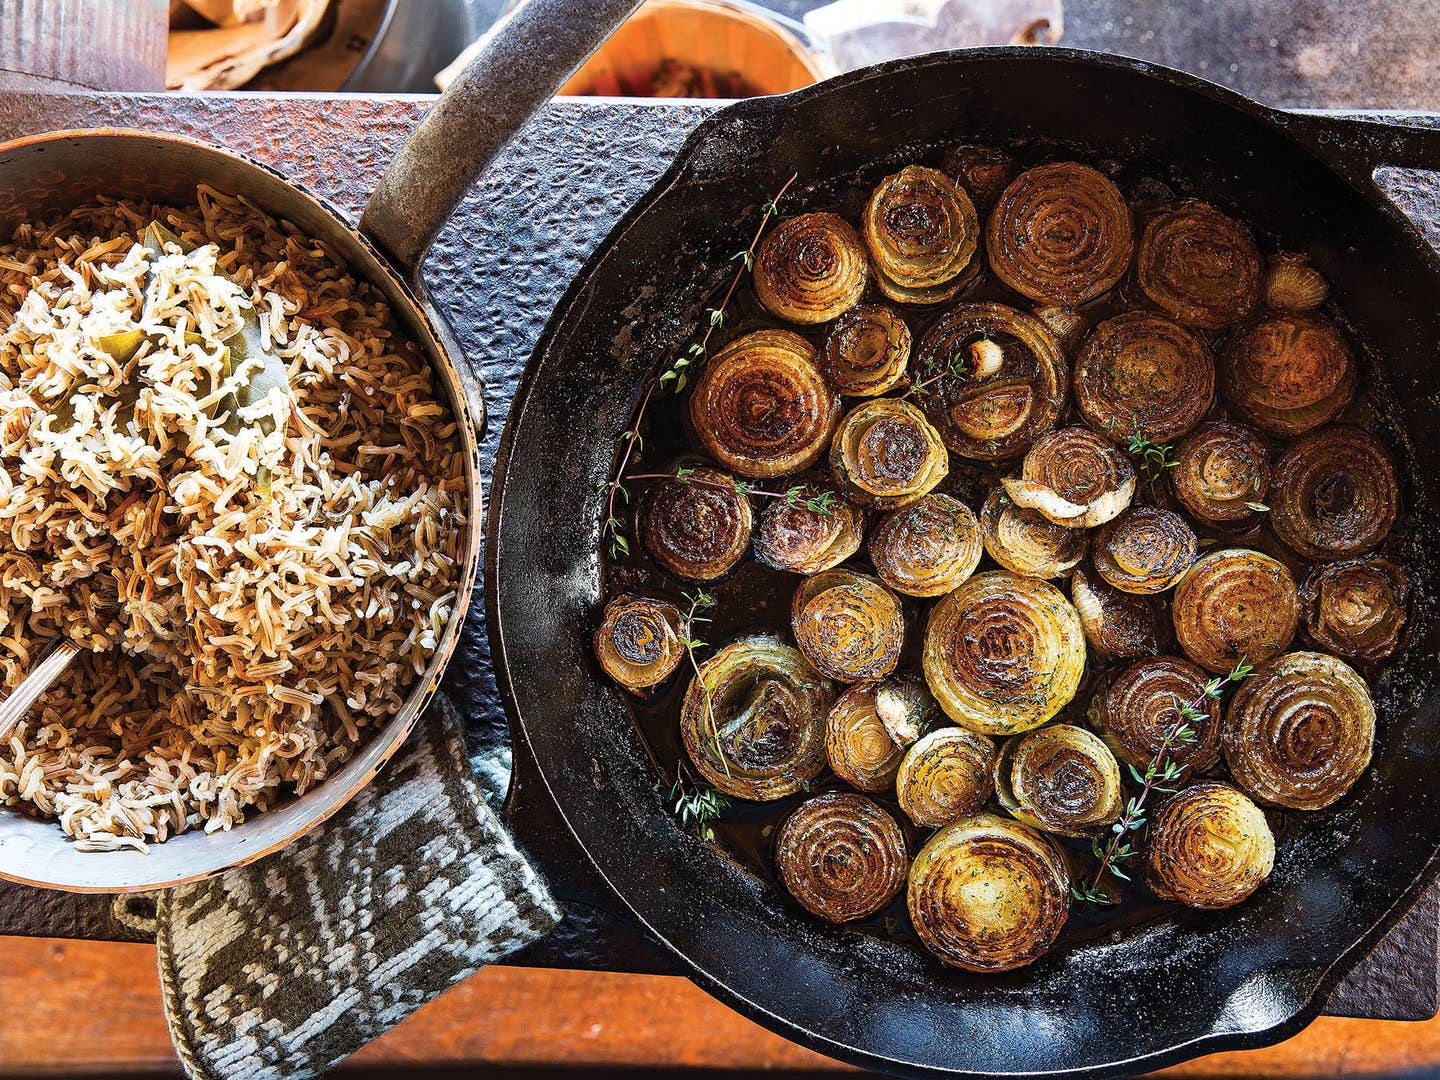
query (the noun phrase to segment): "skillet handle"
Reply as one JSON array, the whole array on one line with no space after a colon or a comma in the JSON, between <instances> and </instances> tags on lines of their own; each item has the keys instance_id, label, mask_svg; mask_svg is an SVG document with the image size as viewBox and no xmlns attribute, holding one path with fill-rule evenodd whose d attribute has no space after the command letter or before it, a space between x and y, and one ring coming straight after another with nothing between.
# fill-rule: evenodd
<instances>
[{"instance_id":1,"label":"skillet handle","mask_svg":"<svg viewBox=\"0 0 1440 1080\"><path fill-rule=\"evenodd\" d=\"M529 0L489 32L488 41L440 97L382 176L364 211L359 227L402 268L413 273L445 220L480 173L538 110L637 7L642 0Z\"/></svg>"},{"instance_id":2,"label":"skillet handle","mask_svg":"<svg viewBox=\"0 0 1440 1080\"><path fill-rule=\"evenodd\" d=\"M1440 127L1425 127L1407 123L1393 123L1318 113L1297 113L1287 114L1286 128L1298 141L1307 146L1359 190L1367 193L1375 187L1374 172L1385 166L1440 171Z\"/></svg>"}]
</instances>

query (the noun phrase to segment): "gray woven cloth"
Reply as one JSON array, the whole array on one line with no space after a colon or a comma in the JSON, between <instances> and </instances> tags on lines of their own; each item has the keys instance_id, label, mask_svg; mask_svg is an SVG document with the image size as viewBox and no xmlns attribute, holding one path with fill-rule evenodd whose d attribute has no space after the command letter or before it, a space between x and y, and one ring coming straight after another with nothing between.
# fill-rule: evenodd
<instances>
[{"instance_id":1,"label":"gray woven cloth","mask_svg":"<svg viewBox=\"0 0 1440 1080\"><path fill-rule=\"evenodd\" d=\"M550 931L561 915L553 899L482 797L469 768L456 709L441 695L396 757L349 805L326 824L276 854L206 881L157 894L156 918L159 970L170 1031L184 1069L195 1080L302 1078L322 1073L467 975Z\"/></svg>"}]
</instances>

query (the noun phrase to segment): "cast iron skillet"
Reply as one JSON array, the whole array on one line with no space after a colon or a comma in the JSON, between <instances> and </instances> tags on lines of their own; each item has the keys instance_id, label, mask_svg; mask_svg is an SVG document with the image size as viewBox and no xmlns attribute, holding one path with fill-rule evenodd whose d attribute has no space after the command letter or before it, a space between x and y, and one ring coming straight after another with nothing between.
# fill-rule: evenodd
<instances>
[{"instance_id":1,"label":"cast iron skillet","mask_svg":"<svg viewBox=\"0 0 1440 1080\"><path fill-rule=\"evenodd\" d=\"M1346 970L1395 921L1432 875L1440 830L1432 750L1440 739L1440 689L1434 676L1436 572L1422 563L1412 645L1376 689L1382 727L1373 765L1346 799L1286 839L1272 879L1248 904L1222 914L1185 911L1102 932L1008 976L978 976L943 969L914 948L860 937L801 916L781 896L681 829L669 813L620 694L602 678L588 651L602 596L598 532L614 448L648 375L683 343L763 201L794 171L802 178L786 212L821 204L858 171L872 181L936 142L1041 140L1059 154L1134 162L1212 199L1291 248L1313 253L1364 348L1368 381L1388 385L1407 494L1408 533L1415 553L1435 534L1436 466L1440 442L1430 397L1440 361L1440 261L1373 184L1376 167L1440 165L1440 132L1273 111L1201 79L1136 61L1059 49L987 49L912 58L851 74L792 95L731 105L700 125L668 172L591 257L550 321L518 389L498 459L489 520L486 588L498 683L570 828L631 915L686 961L700 984L764 1025L829 1055L895 1073L957 1072L1098 1075L1136 1072L1206 1052L1278 1042L1311 1020Z\"/></svg>"}]
</instances>

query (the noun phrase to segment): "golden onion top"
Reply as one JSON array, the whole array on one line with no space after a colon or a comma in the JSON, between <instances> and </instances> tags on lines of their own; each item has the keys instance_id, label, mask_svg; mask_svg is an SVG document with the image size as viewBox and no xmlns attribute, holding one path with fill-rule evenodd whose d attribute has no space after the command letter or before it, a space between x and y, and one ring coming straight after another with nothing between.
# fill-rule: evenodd
<instances>
[{"instance_id":1,"label":"golden onion top","mask_svg":"<svg viewBox=\"0 0 1440 1080\"><path fill-rule=\"evenodd\" d=\"M1012 155L998 147L976 144L963 144L954 147L946 157L943 170L968 193L975 206L984 209L992 207L1001 194L1020 171L1019 165Z\"/></svg>"},{"instance_id":2,"label":"golden onion top","mask_svg":"<svg viewBox=\"0 0 1440 1080\"><path fill-rule=\"evenodd\" d=\"M800 484L797 498L772 500L762 509L754 535L754 552L759 561L774 569L805 574L813 574L837 566L859 550L864 531L865 511L841 498L830 483L810 480ZM823 507L818 501L829 495Z\"/></svg>"},{"instance_id":3,"label":"golden onion top","mask_svg":"<svg viewBox=\"0 0 1440 1080\"><path fill-rule=\"evenodd\" d=\"M707 783L729 796L756 801L776 800L807 787L825 768L825 719L833 697L833 688L796 649L770 634L755 634L730 643L704 662L687 689L680 715L681 736L689 759Z\"/></svg>"},{"instance_id":4,"label":"golden onion top","mask_svg":"<svg viewBox=\"0 0 1440 1080\"><path fill-rule=\"evenodd\" d=\"M911 863L907 899L911 922L923 944L943 962L963 969L981 972L1007 971L1026 965L1041 957L1056 940L1066 920L1070 901L1070 875L1064 855L1050 840L1019 822L984 812L949 824L931 837Z\"/></svg>"},{"instance_id":5,"label":"golden onion top","mask_svg":"<svg viewBox=\"0 0 1440 1080\"><path fill-rule=\"evenodd\" d=\"M983 549L979 525L972 511L956 498L942 493L930 493L907 507L886 514L871 535L868 546L871 562L882 581L897 592L920 597L936 596L950 591L970 576L978 565Z\"/></svg>"},{"instance_id":6,"label":"golden onion top","mask_svg":"<svg viewBox=\"0 0 1440 1080\"><path fill-rule=\"evenodd\" d=\"M1074 697L1085 667L1085 640L1077 612L1059 591L1044 581L995 571L975 575L939 602L930 614L923 650L923 669L931 691L947 715L966 728L989 734L1012 734L1041 725Z\"/></svg>"},{"instance_id":7,"label":"golden onion top","mask_svg":"<svg viewBox=\"0 0 1440 1080\"><path fill-rule=\"evenodd\" d=\"M1187 770L1205 773L1218 762L1221 721L1220 702L1206 692L1208 673L1189 660L1170 655L1139 659L1117 672L1106 688L1094 696L1087 712L1087 720L1121 762L1143 771L1168 743L1167 759ZM1176 742L1171 735L1184 724L1194 732L1194 742ZM1181 710L1188 705L1205 719L1189 719Z\"/></svg>"},{"instance_id":8,"label":"golden onion top","mask_svg":"<svg viewBox=\"0 0 1440 1080\"><path fill-rule=\"evenodd\" d=\"M818 670L839 682L850 683L882 679L895 669L905 640L905 619L898 599L876 579L839 567L805 578L796 589L792 602L792 627L797 646Z\"/></svg>"},{"instance_id":9,"label":"golden onion top","mask_svg":"<svg viewBox=\"0 0 1440 1080\"><path fill-rule=\"evenodd\" d=\"M683 618L675 604L622 593L608 602L594 640L594 651L605 673L625 689L639 694L665 681L678 667L685 654L680 638Z\"/></svg>"},{"instance_id":10,"label":"golden onion top","mask_svg":"<svg viewBox=\"0 0 1440 1080\"><path fill-rule=\"evenodd\" d=\"M1374 549L1389 533L1398 515L1399 493L1394 459L1382 443L1366 431L1350 425L1334 425L1308 434L1290 446L1277 460L1271 482L1270 500L1272 528L1288 546L1307 559L1331 560L1354 557Z\"/></svg>"},{"instance_id":11,"label":"golden onion top","mask_svg":"<svg viewBox=\"0 0 1440 1080\"><path fill-rule=\"evenodd\" d=\"M1196 427L1210 408L1215 388L1215 367L1207 345L1189 331L1172 320L1150 312L1132 311L1101 322L1085 341L1077 356L1073 379L1076 403L1088 424L1116 442L1137 435L1154 443L1168 442Z\"/></svg>"},{"instance_id":12,"label":"golden onion top","mask_svg":"<svg viewBox=\"0 0 1440 1080\"><path fill-rule=\"evenodd\" d=\"M942 172L921 166L908 166L881 181L872 194L862 215L862 230L880 290L894 301L910 303L935 303L950 299L974 276L974 256L980 234L976 210L968 195Z\"/></svg>"},{"instance_id":13,"label":"golden onion top","mask_svg":"<svg viewBox=\"0 0 1440 1080\"><path fill-rule=\"evenodd\" d=\"M802 325L828 322L860 302L868 279L868 265L864 246L850 224L836 213L819 212L803 214L780 223L760 244L754 259L753 277L756 294L763 306L777 317Z\"/></svg>"},{"instance_id":14,"label":"golden onion top","mask_svg":"<svg viewBox=\"0 0 1440 1080\"><path fill-rule=\"evenodd\" d=\"M1121 774L1115 757L1105 743L1084 728L1058 722L1009 739L1002 746L995 765L995 788L1000 805L1018 819L1040 830L1072 837L1089 837L1117 820L1122 808Z\"/></svg>"},{"instance_id":15,"label":"golden onion top","mask_svg":"<svg viewBox=\"0 0 1440 1080\"><path fill-rule=\"evenodd\" d=\"M908 324L892 309L882 304L859 304L838 317L828 331L819 354L819 366L831 385L843 395L857 397L877 396L895 388L905 380L912 342Z\"/></svg>"},{"instance_id":16,"label":"golden onion top","mask_svg":"<svg viewBox=\"0 0 1440 1080\"><path fill-rule=\"evenodd\" d=\"M704 367L690 400L690 417L697 439L713 458L742 476L766 479L799 471L814 463L826 451L840 414L840 401L815 365L815 349L803 338L786 330L766 329L749 333L722 347Z\"/></svg>"},{"instance_id":17,"label":"golden onion top","mask_svg":"<svg viewBox=\"0 0 1440 1080\"><path fill-rule=\"evenodd\" d=\"M876 687L873 683L849 687L835 702L826 718L826 753L832 769L842 779L862 791L884 791L892 786L903 751L892 739L876 710Z\"/></svg>"},{"instance_id":18,"label":"golden onion top","mask_svg":"<svg viewBox=\"0 0 1440 1080\"><path fill-rule=\"evenodd\" d=\"M1186 510L1201 520L1219 523L1245 521L1257 513L1250 504L1265 505L1271 479L1270 453L1263 439L1251 429L1235 423L1215 422L1205 424L1181 441L1175 452L1176 465L1168 471L1175 495Z\"/></svg>"},{"instance_id":19,"label":"golden onion top","mask_svg":"<svg viewBox=\"0 0 1440 1080\"><path fill-rule=\"evenodd\" d=\"M1221 782L1203 782L1181 790L1157 808L1150 827L1146 856L1146 879L1157 894L1195 908L1220 909L1231 907L1249 897L1270 874L1275 856L1275 842L1263 812L1241 792Z\"/></svg>"},{"instance_id":20,"label":"golden onion top","mask_svg":"<svg viewBox=\"0 0 1440 1080\"><path fill-rule=\"evenodd\" d=\"M855 502L882 510L909 505L933 489L948 474L949 458L941 438L918 408L899 398L873 398L860 403L842 418L830 448L830 468L838 486Z\"/></svg>"},{"instance_id":21,"label":"golden onion top","mask_svg":"<svg viewBox=\"0 0 1440 1080\"><path fill-rule=\"evenodd\" d=\"M1405 621L1410 585L1408 575L1402 567L1386 559L1375 558L1343 561L1315 567L1300 586L1302 613L1308 637L1322 649L1356 661L1372 663L1385 659L1397 649Z\"/></svg>"},{"instance_id":22,"label":"golden onion top","mask_svg":"<svg viewBox=\"0 0 1440 1080\"><path fill-rule=\"evenodd\" d=\"M1117 284L1129 265L1134 246L1133 222L1130 208L1117 187L1097 170L1075 162L1058 162L1031 168L1020 174L1001 194L989 219L986 234L987 253L992 270L1007 286L1037 302L1076 306L1097 297Z\"/></svg>"},{"instance_id":23,"label":"golden onion top","mask_svg":"<svg viewBox=\"0 0 1440 1080\"><path fill-rule=\"evenodd\" d=\"M1355 391L1356 369L1352 350L1335 324L1318 312L1268 312L1249 320L1235 331L1221 357L1220 370L1221 386L1226 399L1242 418L1265 431L1284 438L1293 438L1332 420L1349 403Z\"/></svg>"},{"instance_id":24,"label":"golden onion top","mask_svg":"<svg viewBox=\"0 0 1440 1080\"><path fill-rule=\"evenodd\" d=\"M1256 551L1232 548L1213 551L1197 560L1175 589L1172 611L1176 637L1187 656L1211 672L1228 673L1243 659L1256 666L1285 651L1293 638L1299 619L1298 590L1290 570L1272 557Z\"/></svg>"},{"instance_id":25,"label":"golden onion top","mask_svg":"<svg viewBox=\"0 0 1440 1080\"><path fill-rule=\"evenodd\" d=\"M1165 623L1159 606L1150 596L1123 592L1077 566L1071 578L1071 598L1081 623L1088 647L1098 656L1113 660L1153 655L1159 652L1165 633Z\"/></svg>"},{"instance_id":26,"label":"golden onion top","mask_svg":"<svg viewBox=\"0 0 1440 1080\"><path fill-rule=\"evenodd\" d=\"M1292 652L1270 662L1243 683L1229 705L1221 735L1225 760L1238 786L1263 804L1301 810L1321 809L1334 803L1351 788L1370 762L1375 728L1375 709L1366 683L1354 670L1336 657L1314 652Z\"/></svg>"},{"instance_id":27,"label":"golden onion top","mask_svg":"<svg viewBox=\"0 0 1440 1080\"><path fill-rule=\"evenodd\" d=\"M991 490L982 507L980 518L981 535L986 552L1004 568L1022 576L1052 579L1064 576L1072 571L1084 557L1088 546L1088 533L1054 524L1037 512L1016 506L1002 484Z\"/></svg>"},{"instance_id":28,"label":"golden onion top","mask_svg":"<svg viewBox=\"0 0 1440 1080\"><path fill-rule=\"evenodd\" d=\"M750 546L754 512L748 498L738 493L734 480L729 474L706 467L694 467L685 479L666 479L655 484L645 496L637 516L637 532L641 543L660 567L687 580L710 580L723 576L736 566Z\"/></svg>"},{"instance_id":29,"label":"golden onion top","mask_svg":"<svg viewBox=\"0 0 1440 1080\"><path fill-rule=\"evenodd\" d=\"M1152 506L1132 506L1119 516L1099 528L1092 540L1092 555L1096 570L1109 584L1122 591L1145 594L1161 592L1173 586L1193 563L1198 553L1198 540L1194 532L1181 516L1169 510Z\"/></svg>"},{"instance_id":30,"label":"golden onion top","mask_svg":"<svg viewBox=\"0 0 1440 1080\"><path fill-rule=\"evenodd\" d=\"M1069 381L1065 359L1053 335L1037 318L999 303L960 303L943 314L927 329L916 352L914 381L928 383L920 404L950 450L962 456L983 461L1000 461L1023 453L1037 437L1055 425L1066 403ZM996 369L984 374L971 370L960 376L950 373L954 356L971 357L971 346L987 341L1000 347L1002 360Z\"/></svg>"},{"instance_id":31,"label":"golden onion top","mask_svg":"<svg viewBox=\"0 0 1440 1080\"><path fill-rule=\"evenodd\" d=\"M1137 255L1137 282L1149 298L1183 324L1212 330L1227 327L1250 313L1259 300L1263 265L1260 253L1245 227L1207 203L1187 199L1153 216L1143 231Z\"/></svg>"},{"instance_id":32,"label":"golden onion top","mask_svg":"<svg viewBox=\"0 0 1440 1080\"><path fill-rule=\"evenodd\" d=\"M996 752L995 743L985 735L955 727L940 727L919 738L905 753L896 776L896 793L901 808L918 827L940 827L979 811L993 792L993 768Z\"/></svg>"},{"instance_id":33,"label":"golden onion top","mask_svg":"<svg viewBox=\"0 0 1440 1080\"><path fill-rule=\"evenodd\" d=\"M1118 516L1133 500L1136 483L1136 471L1127 456L1094 431L1077 426L1056 430L1040 437L1025 455L1020 479L1006 478L1003 482L1011 501L1023 508L1035 510L1056 524L1072 528L1084 528L1102 524Z\"/></svg>"},{"instance_id":34,"label":"golden onion top","mask_svg":"<svg viewBox=\"0 0 1440 1080\"><path fill-rule=\"evenodd\" d=\"M903 834L892 816L873 800L847 792L827 792L802 803L785 819L776 834L774 855L777 869L788 891L807 911L838 924L872 915L888 905L905 883L908 860Z\"/></svg>"}]
</instances>

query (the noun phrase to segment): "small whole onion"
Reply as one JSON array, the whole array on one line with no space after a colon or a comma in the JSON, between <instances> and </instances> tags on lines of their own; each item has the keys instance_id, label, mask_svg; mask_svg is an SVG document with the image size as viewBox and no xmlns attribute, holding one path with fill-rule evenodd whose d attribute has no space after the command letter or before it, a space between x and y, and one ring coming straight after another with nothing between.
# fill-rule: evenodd
<instances>
[{"instance_id":1,"label":"small whole onion","mask_svg":"<svg viewBox=\"0 0 1440 1080\"><path fill-rule=\"evenodd\" d=\"M1123 805L1120 769L1110 749L1096 736L1077 726L1058 722L1015 737L1003 744L995 765L995 790L1001 806L1018 819L1035 828L1064 836L1089 837L1118 820Z\"/></svg>"},{"instance_id":2,"label":"small whole onion","mask_svg":"<svg viewBox=\"0 0 1440 1080\"><path fill-rule=\"evenodd\" d=\"M1157 894L1195 908L1218 909L1230 908L1249 897L1270 874L1275 858L1275 841L1263 812L1241 792L1221 782L1203 782L1181 790L1158 807L1150 827L1146 856L1146 880Z\"/></svg>"},{"instance_id":3,"label":"small whole onion","mask_svg":"<svg viewBox=\"0 0 1440 1080\"><path fill-rule=\"evenodd\" d=\"M1397 649L1405 621L1410 582L1404 569L1390 560L1375 558L1330 563L1314 568L1300 587L1302 613L1308 637L1322 649L1358 662L1375 663L1387 658Z\"/></svg>"},{"instance_id":4,"label":"small whole onion","mask_svg":"<svg viewBox=\"0 0 1440 1080\"><path fill-rule=\"evenodd\" d=\"M938 596L953 590L973 573L979 563L983 548L979 524L971 510L952 496L932 492L911 505L885 515L871 535L868 548L872 564L882 581L897 592L920 597Z\"/></svg>"},{"instance_id":5,"label":"small whole onion","mask_svg":"<svg viewBox=\"0 0 1440 1080\"><path fill-rule=\"evenodd\" d=\"M838 567L804 579L796 589L792 602L792 630L799 649L820 672L844 684L883 679L895 669L905 640L905 619L898 599L876 579Z\"/></svg>"},{"instance_id":6,"label":"small whole onion","mask_svg":"<svg viewBox=\"0 0 1440 1080\"><path fill-rule=\"evenodd\" d=\"M860 301L868 279L868 264L864 247L852 226L836 213L808 213L783 221L766 236L756 252L753 273L756 294L765 308L778 317L799 324L813 324L831 321Z\"/></svg>"},{"instance_id":7,"label":"small whole onion","mask_svg":"<svg viewBox=\"0 0 1440 1080\"><path fill-rule=\"evenodd\" d=\"M993 769L996 753L995 743L985 735L955 727L941 727L921 737L905 752L896 777L896 789L900 806L916 825L922 827L939 827L979 811L993 792Z\"/></svg>"},{"instance_id":8,"label":"small whole onion","mask_svg":"<svg viewBox=\"0 0 1440 1080\"><path fill-rule=\"evenodd\" d=\"M1208 203L1187 199L1153 216L1145 226L1136 258L1138 283L1149 298L1183 324L1213 330L1227 327L1250 313L1259 300L1263 265L1261 256L1246 228Z\"/></svg>"},{"instance_id":9,"label":"small whole onion","mask_svg":"<svg viewBox=\"0 0 1440 1080\"><path fill-rule=\"evenodd\" d=\"M889 904L905 883L908 861L903 833L891 815L875 801L852 793L826 792L803 803L786 818L775 835L775 863L786 888L806 910L835 924L871 916Z\"/></svg>"},{"instance_id":10,"label":"small whole onion","mask_svg":"<svg viewBox=\"0 0 1440 1080\"><path fill-rule=\"evenodd\" d=\"M622 687L635 693L643 693L668 679L678 667L685 654L680 639L683 617L674 604L622 593L608 602L594 640L595 653L605 672Z\"/></svg>"}]
</instances>

